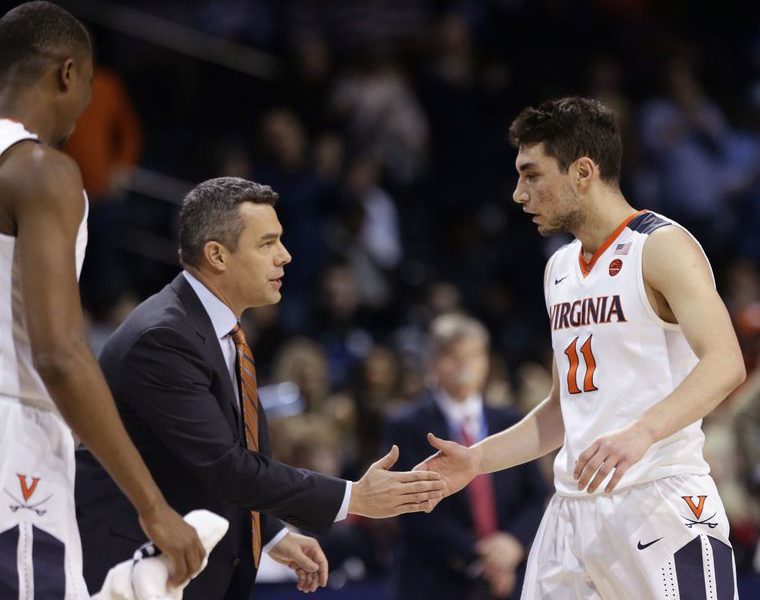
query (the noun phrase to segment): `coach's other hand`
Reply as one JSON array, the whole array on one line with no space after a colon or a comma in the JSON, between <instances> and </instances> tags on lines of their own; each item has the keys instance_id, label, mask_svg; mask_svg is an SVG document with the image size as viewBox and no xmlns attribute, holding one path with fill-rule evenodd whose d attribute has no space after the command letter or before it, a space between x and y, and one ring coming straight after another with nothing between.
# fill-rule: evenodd
<instances>
[{"instance_id":1,"label":"coach's other hand","mask_svg":"<svg viewBox=\"0 0 760 600\"><path fill-rule=\"evenodd\" d=\"M426 471L393 472L389 470L398 460L399 450L395 444L386 455L371 465L359 481L353 483L348 513L374 518L384 518L412 512L430 512L437 501L442 498L444 485L438 473Z\"/></svg>"},{"instance_id":2,"label":"coach's other hand","mask_svg":"<svg viewBox=\"0 0 760 600\"><path fill-rule=\"evenodd\" d=\"M179 586L195 574L201 569L206 554L195 528L190 525L164 501L157 503L148 511L139 515L139 519L142 529L148 537L169 559L173 568L171 575L168 582L170 586Z\"/></svg>"}]
</instances>

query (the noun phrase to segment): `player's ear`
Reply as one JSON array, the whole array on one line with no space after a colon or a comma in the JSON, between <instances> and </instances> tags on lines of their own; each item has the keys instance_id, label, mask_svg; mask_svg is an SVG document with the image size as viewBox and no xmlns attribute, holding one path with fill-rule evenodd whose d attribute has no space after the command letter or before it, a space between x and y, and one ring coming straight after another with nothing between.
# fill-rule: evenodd
<instances>
[{"instance_id":1,"label":"player's ear","mask_svg":"<svg viewBox=\"0 0 760 600\"><path fill-rule=\"evenodd\" d=\"M598 167L591 158L584 156L578 159L571 165L570 170L571 177L576 187L581 191L585 191L590 184L594 176L598 171Z\"/></svg>"},{"instance_id":2,"label":"player's ear","mask_svg":"<svg viewBox=\"0 0 760 600\"><path fill-rule=\"evenodd\" d=\"M57 71L57 81L60 92L64 92L70 88L76 67L73 58L68 58L59 64Z\"/></svg>"}]
</instances>

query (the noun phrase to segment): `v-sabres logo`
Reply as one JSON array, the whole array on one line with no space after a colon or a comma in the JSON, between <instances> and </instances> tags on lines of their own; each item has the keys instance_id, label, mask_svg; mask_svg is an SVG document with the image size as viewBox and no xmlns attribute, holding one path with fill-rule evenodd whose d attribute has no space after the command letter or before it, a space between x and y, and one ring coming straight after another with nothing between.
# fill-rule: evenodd
<instances>
[{"instance_id":1,"label":"v-sabres logo","mask_svg":"<svg viewBox=\"0 0 760 600\"><path fill-rule=\"evenodd\" d=\"M716 527L718 523L710 521L716 516L716 513L702 520L700 520L705 504L707 496L705 495L698 495L696 503L694 500L695 497L691 496L682 496L682 499L685 501L695 518L683 517L688 522L684 524L690 529L695 525L707 525L711 529Z\"/></svg>"},{"instance_id":2,"label":"v-sabres logo","mask_svg":"<svg viewBox=\"0 0 760 600\"><path fill-rule=\"evenodd\" d=\"M40 496L33 500L36 491L41 480L39 477L28 477L27 475L16 473L19 483L21 500L17 495L10 492L4 488L5 493L10 497L13 503L9 505L10 510L15 513L20 510L28 510L33 512L40 516L46 515L47 509L42 506L52 497L52 493L41 499Z\"/></svg>"},{"instance_id":3,"label":"v-sabres logo","mask_svg":"<svg viewBox=\"0 0 760 600\"><path fill-rule=\"evenodd\" d=\"M552 330L558 330L573 327L579 327L594 324L604 324L614 322L627 322L623 309L621 299L619 295L601 296L593 298L585 298L571 302L564 302L555 304L550 308L549 315Z\"/></svg>"}]
</instances>

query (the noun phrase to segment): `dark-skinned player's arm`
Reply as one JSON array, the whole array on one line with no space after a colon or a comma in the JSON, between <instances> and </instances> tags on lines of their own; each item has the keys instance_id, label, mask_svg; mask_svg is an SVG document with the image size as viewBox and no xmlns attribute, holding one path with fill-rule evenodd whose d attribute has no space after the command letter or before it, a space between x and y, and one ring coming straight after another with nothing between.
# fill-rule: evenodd
<instances>
[{"instance_id":1,"label":"dark-skinned player's arm","mask_svg":"<svg viewBox=\"0 0 760 600\"><path fill-rule=\"evenodd\" d=\"M519 422L506 430L490 436L468 448L455 442L440 439L429 432L428 441L438 452L416 466L415 470L422 469L440 473L445 484L444 495L448 496L460 490L479 474L494 472L522 464L539 458L560 447L564 439L564 425L561 409L557 367L553 363L553 382L549 396L545 399Z\"/></svg>"},{"instance_id":2,"label":"dark-skinned player's arm","mask_svg":"<svg viewBox=\"0 0 760 600\"><path fill-rule=\"evenodd\" d=\"M716 291L708 262L695 241L679 227L671 226L659 229L650 235L643 249L643 274L645 284L653 294L657 313L677 322L698 360L697 365L671 393L646 411L640 418L626 428L599 438L579 455L574 474L578 482L578 488L593 492L614 468L614 474L604 490L611 493L629 467L638 462L652 444L669 436L707 415L745 379L746 373L739 345L726 307Z\"/></svg>"},{"instance_id":3,"label":"dark-skinned player's arm","mask_svg":"<svg viewBox=\"0 0 760 600\"><path fill-rule=\"evenodd\" d=\"M169 507L123 427L109 389L87 344L75 269L75 240L85 210L81 177L76 163L59 151L39 144L25 143L12 153L3 165L10 193L17 234L16 247L20 270L26 319L35 367L64 419L104 466L138 511L140 522L146 534L172 561L175 568L170 583L177 586L200 568L205 553L195 530Z\"/></svg>"}]
</instances>

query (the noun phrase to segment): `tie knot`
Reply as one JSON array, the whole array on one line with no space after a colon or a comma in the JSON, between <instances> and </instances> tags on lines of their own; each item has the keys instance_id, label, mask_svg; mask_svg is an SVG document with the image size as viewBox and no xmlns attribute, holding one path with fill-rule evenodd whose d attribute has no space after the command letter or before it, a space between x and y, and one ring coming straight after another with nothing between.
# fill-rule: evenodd
<instances>
[{"instance_id":1,"label":"tie knot","mask_svg":"<svg viewBox=\"0 0 760 600\"><path fill-rule=\"evenodd\" d=\"M240 323L236 323L236 324L230 332L231 337L232 336L233 340L238 348L242 346L248 346Z\"/></svg>"}]
</instances>

